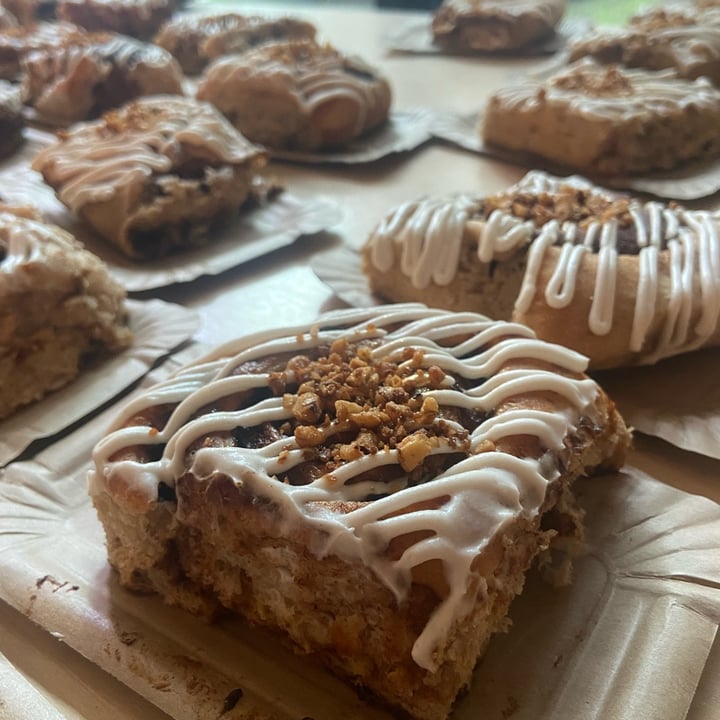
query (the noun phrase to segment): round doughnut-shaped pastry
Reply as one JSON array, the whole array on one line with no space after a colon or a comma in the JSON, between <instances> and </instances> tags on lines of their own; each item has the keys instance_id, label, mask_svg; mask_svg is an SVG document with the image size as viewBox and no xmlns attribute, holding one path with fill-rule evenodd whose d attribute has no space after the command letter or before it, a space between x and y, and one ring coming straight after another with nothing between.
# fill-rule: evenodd
<instances>
[{"instance_id":1,"label":"round doughnut-shaped pastry","mask_svg":"<svg viewBox=\"0 0 720 720\"><path fill-rule=\"evenodd\" d=\"M181 70L174 58L162 48L125 36L103 33L97 35L95 41L88 44L34 51L23 60L23 85L25 102L35 109L38 119L55 124L65 124L97 117L106 111L120 106L137 97L166 94L183 95Z\"/></svg>"},{"instance_id":2,"label":"round doughnut-shaped pastry","mask_svg":"<svg viewBox=\"0 0 720 720\"><path fill-rule=\"evenodd\" d=\"M316 27L307 21L287 16L271 17L233 13L198 15L183 15L172 19L162 26L153 41L174 55L186 74L199 74L209 62L221 56L240 53L267 42L304 39L315 40Z\"/></svg>"},{"instance_id":3,"label":"round doughnut-shaped pastry","mask_svg":"<svg viewBox=\"0 0 720 720\"><path fill-rule=\"evenodd\" d=\"M432 31L435 44L448 50L490 52L515 50L526 47L551 35L565 13L567 0L444 0L433 14Z\"/></svg>"},{"instance_id":4,"label":"round doughnut-shaped pastry","mask_svg":"<svg viewBox=\"0 0 720 720\"><path fill-rule=\"evenodd\" d=\"M584 372L585 357L539 340L525 326L491 321L474 313L455 314L415 304L333 312L305 325L262 332L225 344L127 404L95 448L89 489L106 533L109 558L125 587L160 593L165 601L199 612L221 607L289 635L300 651L310 652L390 705L419 720L444 720L493 632L506 627L509 602L521 589L527 568L557 533L569 540L581 520L572 496L572 483L578 476L620 466L630 437L612 402Z\"/></svg>"},{"instance_id":5,"label":"round doughnut-shaped pastry","mask_svg":"<svg viewBox=\"0 0 720 720\"><path fill-rule=\"evenodd\" d=\"M104 263L67 232L46 222L30 208L15 208L0 203L0 349L0 418L7 417L20 408L41 398L75 379L89 362L107 353L116 352L130 344L132 337L127 325L124 290L110 275Z\"/></svg>"},{"instance_id":6,"label":"round doughnut-shaped pastry","mask_svg":"<svg viewBox=\"0 0 720 720\"><path fill-rule=\"evenodd\" d=\"M191 98L167 95L154 95L133 101L95 121L77 124L67 131L58 133L57 143L39 152L32 164L69 209L127 256L134 259L157 258L172 252L209 243L213 238L215 228L237 214L252 192L265 158L263 151L249 142L212 106Z\"/></svg>"},{"instance_id":7,"label":"round doughnut-shaped pastry","mask_svg":"<svg viewBox=\"0 0 720 720\"><path fill-rule=\"evenodd\" d=\"M346 57L332 47L307 40L268 44L242 54L218 59L207 68L198 87L197 97L212 103L248 138L271 149L285 149L310 151L340 148L386 122L391 104L391 92L389 84L378 72L359 59Z\"/></svg>"},{"instance_id":8,"label":"round doughnut-shaped pastry","mask_svg":"<svg viewBox=\"0 0 720 720\"><path fill-rule=\"evenodd\" d=\"M485 198L462 196L409 202L391 211L372 233L363 249L363 265L372 289L382 297L396 301L421 300L456 311L471 310L527 324L543 339L563 344L587 355L593 368L655 363L660 359L720 343L720 219L714 213L688 210L676 205L640 201L599 188L579 177L556 178L535 170L510 190Z\"/></svg>"}]
</instances>

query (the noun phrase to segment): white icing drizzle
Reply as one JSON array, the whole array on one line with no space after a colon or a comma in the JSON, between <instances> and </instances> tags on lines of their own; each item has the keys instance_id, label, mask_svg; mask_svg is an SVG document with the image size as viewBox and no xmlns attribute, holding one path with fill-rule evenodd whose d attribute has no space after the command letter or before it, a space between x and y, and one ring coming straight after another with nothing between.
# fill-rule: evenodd
<instances>
[{"instance_id":1,"label":"white icing drizzle","mask_svg":"<svg viewBox=\"0 0 720 720\"><path fill-rule=\"evenodd\" d=\"M412 568L432 560L441 561L450 589L419 636L413 650L414 662L431 671L435 666L434 650L455 620L468 612L476 600L467 593L472 561L503 526L518 515L533 517L544 501L547 486L558 474L551 453L559 451L581 415L589 412L598 390L593 380L539 369L502 369L506 362L538 359L559 366L570 374L583 371L587 359L569 350L541 342L525 326L493 322L473 313L447 313L411 303L378 308L340 311L322 316L309 332L306 325L261 333L226 345L129 403L94 452L94 469L90 474L90 492L98 495L116 480L133 488L133 495L143 494L150 505L157 500L159 482L172 486L184 472L188 446L208 433L287 419L291 414L280 397L270 397L246 408L197 415L199 410L219 398L254 387L267 387L268 374L231 374L240 364L280 352L296 353L342 339L374 339L373 358L392 358L402 363L404 348L422 348L424 366L437 365L445 371L447 383L426 393L441 405L489 411L518 393L555 392L567 400L569 410L515 409L490 417L470 433L470 454L431 481L409 487L403 475L388 485L376 481L350 482L361 473L383 465L399 463L398 449L387 449L347 462L334 472L297 487L276 479L305 458L292 435L257 449L234 447L198 449L192 461L191 473L203 480L222 472L259 497L267 498L281 508L285 521L311 523L325 540L312 550L321 557L329 553L366 563L401 601L412 583ZM496 450L483 452L487 440L496 442L519 434L537 437L547 453L538 459L522 459ZM122 427L128 420L152 406L167 404L175 406L165 426L156 431L140 426ZM109 461L118 450L135 445L165 446L161 458L153 462ZM415 543L394 561L383 552L393 538L414 531L431 531L432 535ZM347 514L335 513L317 503L339 500L365 500L370 494L386 494ZM441 439L432 453L459 452L447 440ZM454 388L455 379L464 378L465 392ZM431 509L408 511L417 502Z\"/></svg>"},{"instance_id":2,"label":"white icing drizzle","mask_svg":"<svg viewBox=\"0 0 720 720\"><path fill-rule=\"evenodd\" d=\"M208 164L243 164L261 155L259 149L250 143L211 105L188 98L159 95L138 100L122 108L115 117L121 120L139 112L149 119L138 127L125 125L118 130L109 130L107 117L94 122L78 124L57 143L39 153L32 164L33 169L50 174L55 185L59 186L58 197L76 213L86 204L107 199L153 176L169 172L173 169L176 159L186 153L190 155L196 154Z\"/></svg>"},{"instance_id":3,"label":"white icing drizzle","mask_svg":"<svg viewBox=\"0 0 720 720\"><path fill-rule=\"evenodd\" d=\"M458 273L459 248L467 222L472 222L477 235L477 257L485 264L527 247L526 269L515 305L515 313L526 314L537 296L539 274L548 261L554 262L543 296L550 309L564 308L574 301L582 259L589 252L597 253L597 270L587 328L598 336L610 334L614 326L616 286L618 271L618 220L588 222L581 234L574 223L551 220L539 228L507 211L496 208L484 222L474 216L482 201L463 195L444 199L424 199L402 205L389 213L367 240L369 262L381 272L391 271L397 256L399 269L419 290L430 284L449 285ZM639 275L629 348L647 363L700 347L715 333L720 323L720 218L710 213L631 200L628 209L637 243ZM508 192L555 193L565 184L610 199L614 196L578 177L556 178L534 170ZM671 307L656 345L647 348L648 334L657 315L656 300L666 276L660 270L660 257L670 254ZM700 300L697 307L693 305L695 283L700 282ZM701 315L697 323L690 322L693 311ZM558 246L558 251L551 261L549 249Z\"/></svg>"}]
</instances>

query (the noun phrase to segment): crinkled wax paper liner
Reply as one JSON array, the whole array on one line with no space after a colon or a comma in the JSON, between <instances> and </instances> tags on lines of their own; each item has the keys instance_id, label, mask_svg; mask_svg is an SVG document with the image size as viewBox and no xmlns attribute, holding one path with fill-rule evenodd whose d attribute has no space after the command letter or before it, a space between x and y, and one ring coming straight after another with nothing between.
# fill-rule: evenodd
<instances>
[{"instance_id":1,"label":"crinkled wax paper liner","mask_svg":"<svg viewBox=\"0 0 720 720\"><path fill-rule=\"evenodd\" d=\"M130 327L134 335L133 345L121 352L105 358L84 369L79 377L69 385L51 394L0 422L0 467L20 454L35 440L52 436L103 405L145 374L158 359L169 353L194 334L200 322L196 313L180 306L159 300L141 301L129 300L128 305Z\"/></svg>"},{"instance_id":2,"label":"crinkled wax paper liner","mask_svg":"<svg viewBox=\"0 0 720 720\"><path fill-rule=\"evenodd\" d=\"M673 489L630 467L623 473L578 483L582 503L587 512L587 549L576 562L576 581L570 588L554 589L531 574L524 594L512 607L513 626L509 634L495 637L477 670L470 691L458 703L453 720L475 720L481 711L485 720L556 718L580 720L677 720L695 709L694 720L712 720L716 706L697 707L696 696L711 693L716 679L707 669L720 617L720 505ZM178 720L255 719L378 720L388 715L363 703L354 692L307 660L290 655L276 639L236 622L209 626L187 614L162 606L156 598L132 595L119 588L106 562L103 534L85 491L91 449L111 415L107 413L29 461L9 465L0 479L0 597Z\"/></svg>"},{"instance_id":3,"label":"crinkled wax paper liner","mask_svg":"<svg viewBox=\"0 0 720 720\"><path fill-rule=\"evenodd\" d=\"M430 128L433 112L426 108L414 108L403 110L391 110L388 123L349 144L343 149L324 152L309 152L276 150L270 151L273 158L300 163L315 164L362 164L372 162L396 153L408 152L416 149L432 138Z\"/></svg>"},{"instance_id":4,"label":"crinkled wax paper liner","mask_svg":"<svg viewBox=\"0 0 720 720\"><path fill-rule=\"evenodd\" d=\"M720 459L720 349L714 348L695 352L665 360L657 365L621 369L596 374L600 383L617 403L627 423L642 433L658 437L678 447ZM340 247L312 257L311 266L316 275L331 288L340 299L352 306L361 307L380 304L382 300L373 294L361 269L359 253L347 247Z\"/></svg>"},{"instance_id":5,"label":"crinkled wax paper liner","mask_svg":"<svg viewBox=\"0 0 720 720\"><path fill-rule=\"evenodd\" d=\"M0 720L21 720L25 718L36 720L65 720L64 716L29 683L0 652Z\"/></svg>"},{"instance_id":6,"label":"crinkled wax paper liner","mask_svg":"<svg viewBox=\"0 0 720 720\"><path fill-rule=\"evenodd\" d=\"M616 402L627 423L642 433L658 437L678 447L720 460L720 348L711 348L667 359L654 366L644 366L597 373L598 380Z\"/></svg>"},{"instance_id":7,"label":"crinkled wax paper liner","mask_svg":"<svg viewBox=\"0 0 720 720\"><path fill-rule=\"evenodd\" d=\"M429 15L422 17L414 17L400 24L383 38L383 45L388 51L401 53L418 54L454 55L491 58L529 57L555 53L566 45L571 38L588 31L591 25L588 21L576 19L564 19L553 34L541 40L524 47L506 51L486 52L471 50L458 50L442 48L434 43L431 26L433 17Z\"/></svg>"},{"instance_id":8,"label":"crinkled wax paper liner","mask_svg":"<svg viewBox=\"0 0 720 720\"><path fill-rule=\"evenodd\" d=\"M49 220L75 233L89 248L106 262L112 275L131 292L136 292L160 288L171 284L191 281L203 275L214 275L292 244L301 236L314 234L332 228L342 220L342 209L335 199L320 197L300 198L289 192L283 192L257 207L244 212L217 232L210 244L157 260L132 261L124 256L110 244L101 240L79 222L55 196L53 191L29 165L35 152L53 139L51 135L33 129L33 142L27 144L25 150L0 166L0 196L10 203L33 204Z\"/></svg>"}]
</instances>

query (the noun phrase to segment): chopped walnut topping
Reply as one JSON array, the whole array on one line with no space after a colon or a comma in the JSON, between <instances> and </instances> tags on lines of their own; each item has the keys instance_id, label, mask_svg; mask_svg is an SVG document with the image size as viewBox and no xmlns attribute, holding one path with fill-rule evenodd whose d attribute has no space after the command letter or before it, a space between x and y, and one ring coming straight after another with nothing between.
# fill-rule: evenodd
<instances>
[{"instance_id":1,"label":"chopped walnut topping","mask_svg":"<svg viewBox=\"0 0 720 720\"><path fill-rule=\"evenodd\" d=\"M373 357L373 343L365 341L353 344L343 339L336 341L316 358L300 355L291 358L283 370L270 373L269 384L272 392L283 397L284 406L294 418L283 426L283 431L293 434L299 447L316 453L325 463L324 472L330 472L341 464L387 449L397 449L402 469L409 473L418 469L443 442L459 453L469 452L469 431L457 427L457 409L453 409L444 421L444 411L435 398L428 396L426 391L446 387L448 380L446 373L437 366L426 367L424 351L409 347L402 352L400 360Z\"/></svg>"},{"instance_id":2,"label":"chopped walnut topping","mask_svg":"<svg viewBox=\"0 0 720 720\"><path fill-rule=\"evenodd\" d=\"M633 94L634 89L630 80L616 67L610 66L599 72L580 66L567 73L554 78L551 82L553 86L565 90L580 90L586 95L602 97L609 96L628 96Z\"/></svg>"}]
</instances>

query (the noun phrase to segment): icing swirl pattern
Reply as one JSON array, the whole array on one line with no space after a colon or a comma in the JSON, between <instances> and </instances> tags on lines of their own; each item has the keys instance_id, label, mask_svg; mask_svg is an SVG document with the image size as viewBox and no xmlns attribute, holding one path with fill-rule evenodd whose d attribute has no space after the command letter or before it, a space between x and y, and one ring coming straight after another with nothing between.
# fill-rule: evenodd
<instances>
[{"instance_id":1,"label":"icing swirl pattern","mask_svg":"<svg viewBox=\"0 0 720 720\"><path fill-rule=\"evenodd\" d=\"M40 152L33 161L33 169L53 175L61 201L76 213L87 204L106 200L146 181L153 176L168 173L190 159L197 158L207 165L242 165L261 157L261 151L249 142L216 110L209 104L177 96L153 96L133 102L116 112L107 113L101 120L80 124L60 135L58 143Z\"/></svg>"},{"instance_id":2,"label":"icing swirl pattern","mask_svg":"<svg viewBox=\"0 0 720 720\"><path fill-rule=\"evenodd\" d=\"M590 253L597 255L598 261L588 327L592 334L603 336L612 331L616 314L615 301L619 256L625 253L620 245L621 234L618 216L589 218L581 223L553 220L540 224L516 215L509 208L497 208L487 214L481 200L460 196L446 200L426 199L400 206L386 217L368 239L368 261L381 272L387 272L394 266L396 254L401 272L410 279L414 287L421 289L432 283L449 285L457 275L463 238L471 224L479 262L486 264L515 252L527 252L526 267L513 314L524 315L537 298L539 273L547 261L553 263L553 271L542 295L549 308L564 308L574 301L583 255ZM720 218L712 213L688 210L659 203L628 200L626 214L638 257L639 274L629 348L647 363L700 347L716 332L720 321ZM511 197L516 193L558 193L566 185L612 202L612 195L577 177L559 179L534 171L506 194ZM670 286L670 307L654 348L646 348L662 282ZM699 302L694 288L699 281ZM551 247L560 251L551 255Z\"/></svg>"},{"instance_id":3,"label":"icing swirl pattern","mask_svg":"<svg viewBox=\"0 0 720 720\"><path fill-rule=\"evenodd\" d=\"M520 515L532 517L541 509L548 483L559 475L554 457L597 396L597 385L582 374L587 359L572 351L537 340L529 329L515 324L493 322L473 313L455 314L411 304L361 310L339 311L322 316L309 332L305 326L261 333L226 345L129 403L95 450L90 480L91 493L99 494L119 483L129 490L130 502L146 507L157 502L160 484L171 487L189 470L196 478L209 480L216 472L230 477L254 495L276 504L288 522L298 520L316 527L323 542L311 549L320 556L331 554L364 561L401 601L411 585L413 568L430 561L440 562L450 589L416 641L412 656L421 667L433 668L433 649L456 618L468 611L474 599L467 592L472 562L503 524ZM278 379L261 365L264 358L312 356L343 341L365 348L351 363L356 368L362 356L376 372L391 362L420 394L422 425L408 438L368 453L345 453L343 462L301 484L283 480L308 458L308 437L321 436L321 442L330 442L353 426L352 413L364 412L341 400L333 417L299 424L292 435L285 427L297 414L298 395L266 393ZM264 444L207 446L191 451L203 437L266 425L277 428ZM408 447L424 437L423 459L452 457L436 476L412 485ZM552 410L510 407L494 412L512 397L539 391L561 399ZM498 443L519 435L537 438L540 457L518 457L498 449ZM416 531L422 536L394 560L383 552L392 539ZM158 406L171 408L168 419L153 427L127 423ZM359 507L338 514L327 507L335 501L360 501ZM125 448L149 449L146 462L128 458ZM230 409L221 400L232 397L254 398ZM298 364L289 363L283 376L292 384ZM463 412L477 419L466 429L458 419ZM396 468L389 478L378 470ZM356 429L366 422L357 418Z\"/></svg>"}]
</instances>

